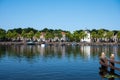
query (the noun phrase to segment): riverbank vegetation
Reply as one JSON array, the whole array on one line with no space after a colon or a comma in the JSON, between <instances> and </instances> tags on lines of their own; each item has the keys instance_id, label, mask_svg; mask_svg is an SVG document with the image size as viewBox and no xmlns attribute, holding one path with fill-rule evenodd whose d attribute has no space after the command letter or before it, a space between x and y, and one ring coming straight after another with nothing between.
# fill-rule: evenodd
<instances>
[{"instance_id":1,"label":"riverbank vegetation","mask_svg":"<svg viewBox=\"0 0 120 80\"><path fill-rule=\"evenodd\" d=\"M64 41L71 42L75 41L76 42L81 42L81 39L83 39L88 36L88 34L84 32L87 31L91 34L90 35L91 42L120 42L120 30L114 30L112 31L104 29L100 29L96 30L97 29L87 30L77 30L72 33L69 31L67 31L59 29L49 29L45 28L42 30L37 30L33 28L27 27L29 28L16 28L7 30L7 31L1 28L0 29L0 42L12 41L17 42L24 41L28 41L30 40L39 42L43 41L52 42Z\"/></svg>"}]
</instances>

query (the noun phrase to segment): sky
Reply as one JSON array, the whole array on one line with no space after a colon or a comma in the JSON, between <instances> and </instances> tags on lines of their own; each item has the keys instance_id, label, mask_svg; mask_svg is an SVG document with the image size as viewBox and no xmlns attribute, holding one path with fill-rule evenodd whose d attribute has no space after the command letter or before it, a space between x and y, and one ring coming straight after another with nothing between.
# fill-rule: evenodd
<instances>
[{"instance_id":1,"label":"sky","mask_svg":"<svg viewBox=\"0 0 120 80\"><path fill-rule=\"evenodd\" d=\"M64 30L73 31L83 29L83 30L88 29L100 29L102 28L110 30L120 30L120 0L0 0L0 28L7 30L9 29L18 28L25 28L30 27L34 28L38 30L41 30L45 28L54 29L60 29Z\"/></svg>"}]
</instances>

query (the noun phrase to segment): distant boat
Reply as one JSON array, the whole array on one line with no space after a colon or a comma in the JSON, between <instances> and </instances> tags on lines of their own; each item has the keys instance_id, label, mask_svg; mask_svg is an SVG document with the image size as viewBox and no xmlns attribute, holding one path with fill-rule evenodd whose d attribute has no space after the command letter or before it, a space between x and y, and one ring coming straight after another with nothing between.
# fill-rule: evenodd
<instances>
[{"instance_id":1,"label":"distant boat","mask_svg":"<svg viewBox=\"0 0 120 80\"><path fill-rule=\"evenodd\" d=\"M74 42L73 41L72 46L76 46L77 44L78 43Z\"/></svg>"},{"instance_id":2,"label":"distant boat","mask_svg":"<svg viewBox=\"0 0 120 80\"><path fill-rule=\"evenodd\" d=\"M45 47L45 44L43 43L42 42L41 47Z\"/></svg>"},{"instance_id":3,"label":"distant boat","mask_svg":"<svg viewBox=\"0 0 120 80\"><path fill-rule=\"evenodd\" d=\"M41 45L41 47L45 47L46 43L45 45L45 42L42 42Z\"/></svg>"},{"instance_id":4,"label":"distant boat","mask_svg":"<svg viewBox=\"0 0 120 80\"><path fill-rule=\"evenodd\" d=\"M26 43L28 44L26 45L34 45L36 44L32 41L30 41Z\"/></svg>"}]
</instances>

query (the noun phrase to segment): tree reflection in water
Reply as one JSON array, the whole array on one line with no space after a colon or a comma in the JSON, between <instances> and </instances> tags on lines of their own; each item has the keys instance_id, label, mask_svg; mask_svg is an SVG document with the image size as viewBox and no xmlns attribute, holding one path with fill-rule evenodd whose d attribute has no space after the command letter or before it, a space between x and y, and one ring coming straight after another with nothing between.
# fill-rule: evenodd
<instances>
[{"instance_id":1,"label":"tree reflection in water","mask_svg":"<svg viewBox=\"0 0 120 80\"><path fill-rule=\"evenodd\" d=\"M111 53L114 53L118 60L120 60L120 46L50 46L42 47L39 45L13 45L11 46L0 46L0 58L6 57L4 56L7 55L8 57L19 58L23 58L29 61L30 59L30 61L36 59L34 58L38 58L41 57L46 59L51 58L58 58L60 59L65 57L68 58L74 57L75 60L76 58L80 57L84 60L94 59L99 58L99 57L101 53L102 52L104 51L108 57L109 57Z\"/></svg>"}]
</instances>

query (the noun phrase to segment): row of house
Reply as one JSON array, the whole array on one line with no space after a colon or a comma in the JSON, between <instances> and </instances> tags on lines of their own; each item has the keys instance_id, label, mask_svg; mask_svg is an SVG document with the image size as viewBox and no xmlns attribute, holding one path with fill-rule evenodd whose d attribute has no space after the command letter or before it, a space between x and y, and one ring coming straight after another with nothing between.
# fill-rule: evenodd
<instances>
[{"instance_id":1,"label":"row of house","mask_svg":"<svg viewBox=\"0 0 120 80\"><path fill-rule=\"evenodd\" d=\"M54 41L67 41L70 40L66 37L66 33L64 32L60 33L62 34L62 38L61 36L60 40L58 36L56 36L52 39L50 39L46 40L45 37L46 33L44 32L42 32L39 39L35 38L34 36L33 39L34 40L38 39L37 40L37 41L42 42L44 42L49 41L47 42ZM81 42L92 42L91 35L89 31L85 30L85 34L87 34L87 36L82 39L81 38ZM111 39L115 42L117 42L117 36L115 34ZM106 38L102 38L102 41L108 41L108 39ZM98 41L99 43L99 38Z\"/></svg>"},{"instance_id":2,"label":"row of house","mask_svg":"<svg viewBox=\"0 0 120 80\"><path fill-rule=\"evenodd\" d=\"M50 40L53 41L68 41L68 37L67 39L66 34L65 32L62 32L62 36L60 40L59 37L55 36L54 39L50 39L49 42ZM90 32L89 31L85 31L85 32L87 35L87 36L83 38L85 39L81 39L81 42L91 42L90 36ZM45 38L45 34L46 33L42 32L39 39L37 40L39 41L43 41L43 42L47 41Z\"/></svg>"},{"instance_id":3,"label":"row of house","mask_svg":"<svg viewBox=\"0 0 120 80\"><path fill-rule=\"evenodd\" d=\"M58 36L56 36L52 39L46 40L45 37L45 32L42 32L39 39L36 39L41 42L50 41L67 41L66 33L64 32L62 32L62 36L60 40ZM35 39L34 37L33 39Z\"/></svg>"}]
</instances>

